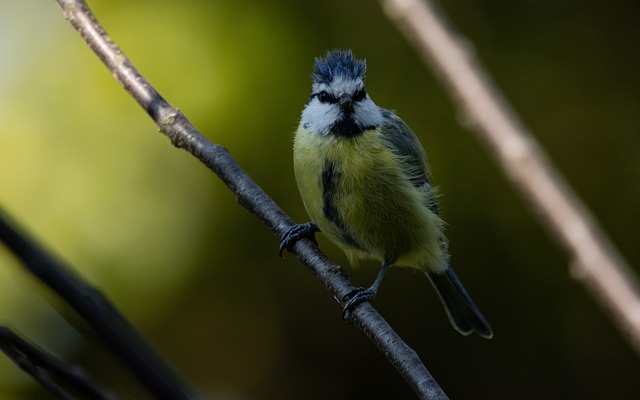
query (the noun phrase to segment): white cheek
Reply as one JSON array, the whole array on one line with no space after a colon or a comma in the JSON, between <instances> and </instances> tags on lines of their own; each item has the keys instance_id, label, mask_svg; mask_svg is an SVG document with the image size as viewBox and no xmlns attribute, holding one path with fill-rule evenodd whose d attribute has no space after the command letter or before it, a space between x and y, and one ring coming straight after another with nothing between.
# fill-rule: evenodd
<instances>
[{"instance_id":1,"label":"white cheek","mask_svg":"<svg viewBox=\"0 0 640 400\"><path fill-rule=\"evenodd\" d=\"M384 118L380 109L369 97L355 105L355 117L357 122L364 126L376 126L380 125L384 122Z\"/></svg>"},{"instance_id":2,"label":"white cheek","mask_svg":"<svg viewBox=\"0 0 640 400\"><path fill-rule=\"evenodd\" d=\"M314 98L305 108L302 113L301 121L306 128L313 132L325 135L329 133L331 127L339 117L340 113L338 107L332 104L322 104L319 100Z\"/></svg>"}]
</instances>

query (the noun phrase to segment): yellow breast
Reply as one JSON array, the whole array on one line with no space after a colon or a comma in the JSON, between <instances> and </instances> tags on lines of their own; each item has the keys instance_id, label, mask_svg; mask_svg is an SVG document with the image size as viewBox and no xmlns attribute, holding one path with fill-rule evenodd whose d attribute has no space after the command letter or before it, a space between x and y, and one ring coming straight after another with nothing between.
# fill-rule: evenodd
<instances>
[{"instance_id":1,"label":"yellow breast","mask_svg":"<svg viewBox=\"0 0 640 400\"><path fill-rule=\"evenodd\" d=\"M386 259L390 262L427 270L439 271L445 268L446 258L439 243L442 233L442 220L427 207L428 195L424 188L418 188L412 185L409 179L407 168L402 159L386 146L380 129L366 131L354 137L315 134L299 126L294 143L294 166L297 183L306 209L312 219L329 238L342 248L352 261L361 258Z\"/></svg>"}]
</instances>

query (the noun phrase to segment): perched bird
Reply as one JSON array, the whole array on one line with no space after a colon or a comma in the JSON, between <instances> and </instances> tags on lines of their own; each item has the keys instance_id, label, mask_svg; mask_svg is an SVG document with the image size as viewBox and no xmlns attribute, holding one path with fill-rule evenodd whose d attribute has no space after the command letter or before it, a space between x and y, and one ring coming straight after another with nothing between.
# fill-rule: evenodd
<instances>
[{"instance_id":1,"label":"perched bird","mask_svg":"<svg viewBox=\"0 0 640 400\"><path fill-rule=\"evenodd\" d=\"M401 266L413 268L425 273L438 293L453 327L465 336L474 332L485 338L492 338L492 330L461 284L449 265L448 248L434 190L429 181L429 168L424 150L414 133L394 112L376 106L364 88L366 62L355 58L351 51L334 50L315 60L312 93L303 111L294 141L294 165L296 181L305 207L313 222L295 226L283 236L280 249L289 248L302 237L312 237L318 229L344 251L352 264L361 259L377 259L383 264L374 283L368 289L360 288L347 295L343 316L363 302L373 300L389 266Z\"/></svg>"}]
</instances>

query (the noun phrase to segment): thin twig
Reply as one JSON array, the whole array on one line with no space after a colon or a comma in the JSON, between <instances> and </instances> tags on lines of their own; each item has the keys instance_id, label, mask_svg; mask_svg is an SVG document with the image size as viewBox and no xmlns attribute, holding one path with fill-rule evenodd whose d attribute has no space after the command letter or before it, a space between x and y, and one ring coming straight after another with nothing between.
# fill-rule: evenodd
<instances>
[{"instance_id":1,"label":"thin twig","mask_svg":"<svg viewBox=\"0 0 640 400\"><path fill-rule=\"evenodd\" d=\"M280 238L294 223L255 183L235 161L224 147L212 143L194 127L180 111L170 105L133 66L126 56L108 36L82 0L57 0L64 12L65 17L81 35L89 46L104 63L116 79L148 113L174 145L189 152L220 177L234 194L241 205L254 214ZM388 324L370 304L364 304L351 313L351 321L363 331L398 370L420 399L443 399L447 397L416 354L391 328ZM308 240L301 240L291 249L299 258L329 290L338 302L355 287L344 271L331 261Z\"/></svg>"},{"instance_id":2,"label":"thin twig","mask_svg":"<svg viewBox=\"0 0 640 400\"><path fill-rule=\"evenodd\" d=\"M88 284L60 261L47 252L32 239L19 232L14 222L9 222L6 214L0 210L0 240L20 259L27 270L61 297L92 327L114 353L119 356L149 391L159 399L195 399L196 397L155 353L135 329L115 308L102 293Z\"/></svg>"},{"instance_id":3,"label":"thin twig","mask_svg":"<svg viewBox=\"0 0 640 400\"><path fill-rule=\"evenodd\" d=\"M635 350L640 354L640 292L637 278L583 203L573 191L546 154L532 133L528 131L472 52L468 44L452 27L441 10L430 0L382 0L383 6L389 16L438 75L449 93L482 142L486 143L505 173L536 213L540 222L565 249L568 254L575 277L582 282L609 314Z\"/></svg>"},{"instance_id":4,"label":"thin twig","mask_svg":"<svg viewBox=\"0 0 640 400\"><path fill-rule=\"evenodd\" d=\"M72 398L67 392L51 379L49 375L63 380L66 384L80 394L96 400L116 400L115 396L92 380L90 376L83 370L68 364L60 360L31 344L15 333L8 327L0 326L0 348L17 366L36 380L53 396L61 400L67 400Z\"/></svg>"}]
</instances>

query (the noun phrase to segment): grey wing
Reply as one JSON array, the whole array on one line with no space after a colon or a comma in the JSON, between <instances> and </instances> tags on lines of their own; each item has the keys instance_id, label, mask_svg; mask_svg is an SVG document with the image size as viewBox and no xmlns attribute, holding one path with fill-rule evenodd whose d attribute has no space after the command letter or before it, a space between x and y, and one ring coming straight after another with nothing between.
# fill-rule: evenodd
<instances>
[{"instance_id":1,"label":"grey wing","mask_svg":"<svg viewBox=\"0 0 640 400\"><path fill-rule=\"evenodd\" d=\"M410 182L416 187L423 189L429 193L428 201L427 205L432 212L439 216L439 211L436 198L431 186L429 179L426 153L415 134L404 121L391 111L387 110L383 110L383 114L385 122L382 128L384 138L395 153L403 157L406 161L407 165L411 170L408 174Z\"/></svg>"}]
</instances>

